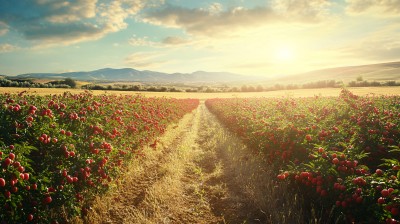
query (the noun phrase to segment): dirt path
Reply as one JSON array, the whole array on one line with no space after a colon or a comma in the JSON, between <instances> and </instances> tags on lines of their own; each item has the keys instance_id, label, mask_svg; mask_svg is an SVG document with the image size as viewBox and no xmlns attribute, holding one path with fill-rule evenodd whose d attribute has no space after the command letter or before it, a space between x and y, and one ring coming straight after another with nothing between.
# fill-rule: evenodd
<instances>
[{"instance_id":1,"label":"dirt path","mask_svg":"<svg viewBox=\"0 0 400 224\"><path fill-rule=\"evenodd\" d=\"M270 175L260 168L262 161L253 158L242 143L225 131L211 113L210 113L202 103L199 108L191 114L184 117L177 126L171 128L160 140L160 145L156 150L150 149L145 150L146 158L133 162L127 172L110 193L96 200L84 223L274 223L278 220L283 223L296 219L296 211L292 209L289 215L270 212L286 204L282 202L277 202L274 194L283 190L270 179L266 180ZM292 205L296 202L291 200Z\"/></svg>"}]
</instances>

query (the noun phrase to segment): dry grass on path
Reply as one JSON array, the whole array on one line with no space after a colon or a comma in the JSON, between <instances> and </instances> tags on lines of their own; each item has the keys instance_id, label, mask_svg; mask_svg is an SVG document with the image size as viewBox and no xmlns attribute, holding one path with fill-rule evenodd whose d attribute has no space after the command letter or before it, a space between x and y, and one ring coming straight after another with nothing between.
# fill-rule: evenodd
<instances>
[{"instance_id":1,"label":"dry grass on path","mask_svg":"<svg viewBox=\"0 0 400 224\"><path fill-rule=\"evenodd\" d=\"M253 155L236 137L222 127L211 113L202 104L194 113L185 116L177 126L171 127L160 140L160 147L155 150L146 148L146 158L133 161L127 173L122 176L117 186L106 195L96 199L92 209L86 219L79 221L85 223L294 223L303 223L303 215L299 199L292 196L286 186L275 181L275 175L265 169L265 164L261 157Z\"/></svg>"}]
</instances>

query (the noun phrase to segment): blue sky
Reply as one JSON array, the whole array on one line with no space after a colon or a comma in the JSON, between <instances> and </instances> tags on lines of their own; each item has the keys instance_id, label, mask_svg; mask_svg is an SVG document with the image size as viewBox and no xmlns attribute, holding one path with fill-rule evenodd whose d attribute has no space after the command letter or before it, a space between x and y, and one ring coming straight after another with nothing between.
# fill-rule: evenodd
<instances>
[{"instance_id":1,"label":"blue sky","mask_svg":"<svg viewBox=\"0 0 400 224\"><path fill-rule=\"evenodd\" d=\"M232 72L247 75L276 76L330 67L395 61L400 59L400 0L228 0L223 1L173 0L23 0L14 1L0 0L0 74L13 75L24 73L41 72L87 71L106 67L119 68L131 67L140 70L151 70L163 72L193 72L199 70Z\"/></svg>"}]
</instances>

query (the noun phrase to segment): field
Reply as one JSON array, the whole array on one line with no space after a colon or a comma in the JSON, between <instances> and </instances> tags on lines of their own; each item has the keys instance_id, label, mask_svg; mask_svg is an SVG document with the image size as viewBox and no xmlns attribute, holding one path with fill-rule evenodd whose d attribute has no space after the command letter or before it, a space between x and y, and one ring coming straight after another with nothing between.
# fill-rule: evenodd
<instances>
[{"instance_id":1,"label":"field","mask_svg":"<svg viewBox=\"0 0 400 224\"><path fill-rule=\"evenodd\" d=\"M86 92L81 90L31 89L1 88L0 100L3 106L0 112L0 159L2 168L0 172L0 219L7 223L302 223L399 223L400 217L400 164L399 159L400 147L400 87L395 87L375 88L327 89L280 91L257 93L168 93L98 91Z\"/></svg>"},{"instance_id":2,"label":"field","mask_svg":"<svg viewBox=\"0 0 400 224\"><path fill-rule=\"evenodd\" d=\"M90 91L95 95L107 94L124 95L132 95L139 94L148 97L160 97L185 98L191 98L203 100L216 97L221 98L265 97L279 97L283 96L300 97L311 97L315 95L328 96L339 96L341 89L337 88L327 88L325 89L310 89L288 90L265 92L254 92L222 93L197 93L175 92L142 92L120 91L108 91L96 90ZM26 90L26 94L46 95L53 94L61 94L66 91L76 94L84 92L84 90L76 89L60 89L38 88L25 89L27 88L0 87L0 94L7 93L19 93ZM347 88L355 94L360 95L374 94L381 95L394 95L400 93L400 87L356 87L352 88Z\"/></svg>"}]
</instances>

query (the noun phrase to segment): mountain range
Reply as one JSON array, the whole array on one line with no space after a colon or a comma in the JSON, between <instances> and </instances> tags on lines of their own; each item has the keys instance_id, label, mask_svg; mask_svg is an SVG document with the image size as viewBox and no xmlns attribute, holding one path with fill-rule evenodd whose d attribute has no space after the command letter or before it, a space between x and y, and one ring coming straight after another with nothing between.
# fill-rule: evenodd
<instances>
[{"instance_id":1,"label":"mountain range","mask_svg":"<svg viewBox=\"0 0 400 224\"><path fill-rule=\"evenodd\" d=\"M109 68L105 68L93 71L81 72L51 73L30 73L14 76L9 78L16 78L23 79L27 78L40 79L60 79L71 78L76 80L91 81L124 81L147 82L176 83L255 83L266 84L279 83L283 84L294 83L304 83L325 80L333 80L347 82L352 81L361 76L364 80L373 81L377 81L400 80L400 62L390 62L386 63L372 64L365 65L338 67L316 70L304 73L296 74L274 78L269 78L259 76L248 76L226 72L213 72L199 71L191 73L173 73L171 74L146 70L142 71L130 68L115 69Z\"/></svg>"},{"instance_id":2,"label":"mountain range","mask_svg":"<svg viewBox=\"0 0 400 224\"><path fill-rule=\"evenodd\" d=\"M28 73L15 76L15 78L19 78L23 79L27 78L42 79L58 79L71 78L76 80L93 81L124 81L147 82L157 82L180 83L195 82L199 83L218 82L239 82L251 80L254 81L261 80L265 80L265 78L254 76L247 76L225 72L211 72L199 71L191 73L175 73L171 74L146 70L142 71L130 68L116 69L109 68L99 69L99 70L84 72L51 73Z\"/></svg>"}]
</instances>

